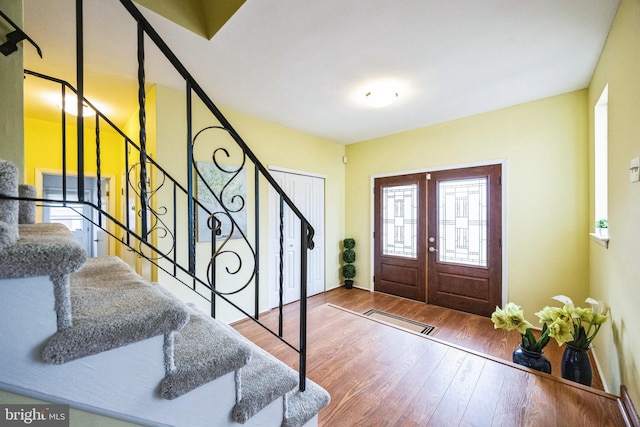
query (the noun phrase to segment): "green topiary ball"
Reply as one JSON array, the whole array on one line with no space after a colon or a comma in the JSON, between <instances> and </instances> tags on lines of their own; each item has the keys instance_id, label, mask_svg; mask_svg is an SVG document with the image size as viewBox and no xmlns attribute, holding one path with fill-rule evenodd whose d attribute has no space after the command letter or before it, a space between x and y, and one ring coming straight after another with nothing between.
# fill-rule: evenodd
<instances>
[{"instance_id":1,"label":"green topiary ball","mask_svg":"<svg viewBox=\"0 0 640 427\"><path fill-rule=\"evenodd\" d=\"M356 254L354 250L350 249L348 249L343 252L343 261L346 263L351 263L355 262L356 258Z\"/></svg>"},{"instance_id":2,"label":"green topiary ball","mask_svg":"<svg viewBox=\"0 0 640 427\"><path fill-rule=\"evenodd\" d=\"M343 240L343 244L345 249L353 249L355 246L355 240L352 238L347 238Z\"/></svg>"},{"instance_id":3,"label":"green topiary ball","mask_svg":"<svg viewBox=\"0 0 640 427\"><path fill-rule=\"evenodd\" d=\"M348 264L342 267L342 273L344 278L347 279L352 279L356 274L356 270L355 266L351 264Z\"/></svg>"}]
</instances>

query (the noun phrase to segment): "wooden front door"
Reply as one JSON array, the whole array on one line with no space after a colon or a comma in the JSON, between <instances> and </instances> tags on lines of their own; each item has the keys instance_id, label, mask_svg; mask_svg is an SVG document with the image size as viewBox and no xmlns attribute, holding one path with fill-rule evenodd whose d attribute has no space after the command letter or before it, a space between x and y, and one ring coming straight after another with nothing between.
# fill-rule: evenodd
<instances>
[{"instance_id":1,"label":"wooden front door","mask_svg":"<svg viewBox=\"0 0 640 427\"><path fill-rule=\"evenodd\" d=\"M374 186L374 234L374 290L425 302L426 290L426 173L415 174L375 179Z\"/></svg>"},{"instance_id":2,"label":"wooden front door","mask_svg":"<svg viewBox=\"0 0 640 427\"><path fill-rule=\"evenodd\" d=\"M501 242L502 230L501 165L487 166L431 172L428 186L429 200L429 223L428 227L429 263L428 298L429 303L490 317L496 306L501 306L502 284L502 259Z\"/></svg>"}]
</instances>

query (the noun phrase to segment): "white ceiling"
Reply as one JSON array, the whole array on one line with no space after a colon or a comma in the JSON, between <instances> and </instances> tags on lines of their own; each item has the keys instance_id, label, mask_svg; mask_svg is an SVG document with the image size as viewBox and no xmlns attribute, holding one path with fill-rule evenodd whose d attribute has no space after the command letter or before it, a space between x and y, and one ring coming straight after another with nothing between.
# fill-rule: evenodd
<instances>
[{"instance_id":1,"label":"white ceiling","mask_svg":"<svg viewBox=\"0 0 640 427\"><path fill-rule=\"evenodd\" d=\"M349 144L588 87L620 0L248 0L210 42L143 8L144 13L213 100L217 104L337 142ZM101 105L120 124L136 110L136 78L135 27L126 20L126 13L117 0L85 0L85 22L86 96ZM41 61L30 46L25 45L25 67L75 82L73 0L24 0L25 30L41 47L45 56ZM367 82L382 78L399 81L399 96L396 102L382 110L363 107L353 97L364 97ZM151 49L147 52L147 81L179 88L185 87ZM45 88L27 79L25 99L27 115L45 114L35 103Z\"/></svg>"}]
</instances>

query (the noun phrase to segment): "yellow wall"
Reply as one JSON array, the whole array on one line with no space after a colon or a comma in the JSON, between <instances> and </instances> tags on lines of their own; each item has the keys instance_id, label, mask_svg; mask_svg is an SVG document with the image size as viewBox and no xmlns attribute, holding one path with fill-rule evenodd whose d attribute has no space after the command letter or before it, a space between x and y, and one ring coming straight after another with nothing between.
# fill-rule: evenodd
<instances>
[{"instance_id":1,"label":"yellow wall","mask_svg":"<svg viewBox=\"0 0 640 427\"><path fill-rule=\"evenodd\" d=\"M62 132L60 123L26 117L25 122L24 136L25 164L24 175L26 184L35 185L36 168L43 169L62 171L62 145L61 138ZM106 175L119 175L123 167L124 163L122 158L123 146L122 138L114 132L102 128L101 133L101 174ZM93 120L91 120L92 127L86 127L85 138L85 171L90 176L95 176L96 168L95 133L93 127ZM67 171L75 174L78 169L77 162L76 125L67 125ZM120 177L116 176L117 182L114 184L119 184Z\"/></svg>"},{"instance_id":2,"label":"yellow wall","mask_svg":"<svg viewBox=\"0 0 640 427\"><path fill-rule=\"evenodd\" d=\"M610 242L608 250L592 241L590 247L591 296L610 304L612 322L601 329L595 348L606 382L611 392L617 393L621 384L626 385L636 405L640 402L640 340L635 326L640 324L640 311L637 306L640 301L640 266L638 244L640 240L640 183L629 183L629 165L632 158L640 155L640 49L640 0L623 0L619 9L589 89L590 147L594 145L593 126L593 109L605 85L609 84L608 177L608 207ZM591 148L591 202L593 206L593 148ZM591 206L590 220L595 215Z\"/></svg>"},{"instance_id":3,"label":"yellow wall","mask_svg":"<svg viewBox=\"0 0 640 427\"><path fill-rule=\"evenodd\" d=\"M357 267L356 286L372 288L371 261L371 176L413 170L421 170L478 162L505 161L506 169L503 174L503 183L506 187L506 197L503 201L506 225L504 229L507 273L504 278L508 289L508 299L522 306L528 319L534 321L534 313L546 305L554 304L550 297L562 293L583 301L588 291L588 176L587 91L582 90L432 126L347 146L348 163L346 173L346 234L357 239Z\"/></svg>"},{"instance_id":4,"label":"yellow wall","mask_svg":"<svg viewBox=\"0 0 640 427\"><path fill-rule=\"evenodd\" d=\"M222 112L265 167L274 166L302 171L325 176L325 236L326 241L325 260L325 276L326 288L330 289L339 285L339 251L338 242L344 237L344 174L345 166L342 161L344 146L280 126L230 109L222 108ZM157 87L157 155L159 163L174 177L181 177L181 184L186 187L186 145L185 100L182 93L167 88ZM263 310L268 300L268 289L266 285L270 275L267 253L269 241L265 234L268 230L268 188L261 184L260 201L261 222L260 261L261 298ZM247 160L247 175L248 237L253 241L253 165ZM194 134L203 127L218 124L198 102L194 100ZM201 275L205 270L209 258L203 257L210 252L210 243L197 243L198 269ZM185 264L187 253L186 224L178 232L178 256ZM196 160L211 161L212 150L203 149L199 144L196 148ZM228 145L233 160L218 159L223 163L236 164L238 150L233 148L236 144L232 143ZM238 241L231 240L228 246L243 253L247 249ZM252 303L243 290L239 303L249 309ZM178 218L186 218L187 210L185 201L178 206ZM224 320L238 319L237 313L230 312L221 316ZM180 287L172 287L173 291L187 298L188 293L180 292ZM168 277L161 273L159 280L164 284ZM232 140L228 137L222 137L223 144ZM172 217L172 209L169 205L168 217ZM203 299L196 299L201 303L205 307ZM203 137L208 148L207 136ZM219 286L228 286L223 283Z\"/></svg>"},{"instance_id":5,"label":"yellow wall","mask_svg":"<svg viewBox=\"0 0 640 427\"><path fill-rule=\"evenodd\" d=\"M42 183L38 182L37 169L42 173L57 173L62 174L62 159L61 124L43 120L25 117L24 142L24 182L37 187ZM104 207L116 218L121 218L120 214L121 210L119 191L124 162L122 157L123 147L123 140L121 136L112 131L102 128L100 136L101 144L101 177L111 179L110 206ZM87 177L96 177L96 163L95 132L93 125L85 129L85 173ZM67 174L76 175L78 170L77 163L76 125L67 125ZM109 253L119 253L114 241L110 238ZM115 225L109 225L109 232L117 232ZM42 188L38 188L38 196L42 196Z\"/></svg>"}]
</instances>

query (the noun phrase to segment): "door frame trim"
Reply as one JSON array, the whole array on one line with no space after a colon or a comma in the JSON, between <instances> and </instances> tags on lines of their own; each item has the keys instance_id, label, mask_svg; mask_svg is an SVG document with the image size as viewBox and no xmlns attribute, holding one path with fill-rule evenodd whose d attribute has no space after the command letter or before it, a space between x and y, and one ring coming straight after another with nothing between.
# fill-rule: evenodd
<instances>
[{"instance_id":1,"label":"door frame trim","mask_svg":"<svg viewBox=\"0 0 640 427\"><path fill-rule=\"evenodd\" d=\"M406 175L418 173L427 173L452 169L468 168L482 166L495 165L500 164L503 178L501 187L502 193L502 294L502 302L508 301L508 243L507 234L508 226L507 222L508 190L508 159L504 158L492 160L455 164L408 170L376 174L370 176L370 265L370 271L369 288L371 292L375 292L374 285L374 258L375 248L373 239L375 226L375 208L374 203L375 179L402 175Z\"/></svg>"},{"instance_id":2,"label":"door frame trim","mask_svg":"<svg viewBox=\"0 0 640 427\"><path fill-rule=\"evenodd\" d=\"M309 172L301 170L294 169L281 167L270 165L268 165L267 168L269 171L273 171L286 173L299 175L311 177L324 179L326 183L326 175Z\"/></svg>"}]
</instances>

